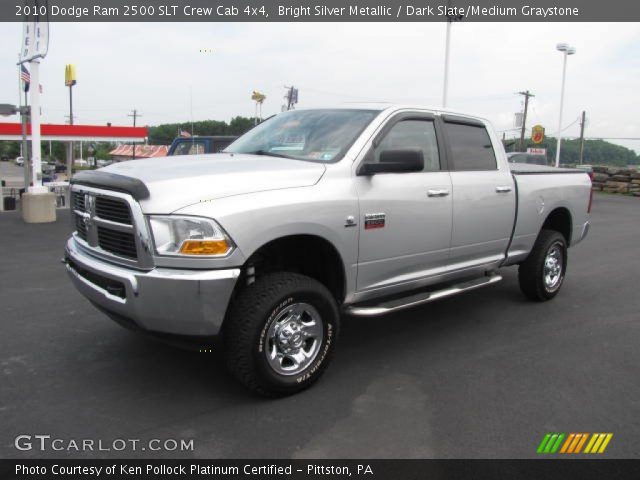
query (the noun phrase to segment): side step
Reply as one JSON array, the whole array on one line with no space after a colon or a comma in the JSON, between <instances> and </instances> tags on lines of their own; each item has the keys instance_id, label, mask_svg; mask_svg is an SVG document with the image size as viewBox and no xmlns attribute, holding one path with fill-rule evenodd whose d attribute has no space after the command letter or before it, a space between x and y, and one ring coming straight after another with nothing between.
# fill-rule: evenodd
<instances>
[{"instance_id":1,"label":"side step","mask_svg":"<svg viewBox=\"0 0 640 480\"><path fill-rule=\"evenodd\" d=\"M373 305L362 306L354 305L349 306L344 310L348 314L356 316L376 316L385 314L427 303L467 291L485 286L498 282L503 278L499 275L491 275L449 286L444 289L426 292L422 292Z\"/></svg>"}]
</instances>

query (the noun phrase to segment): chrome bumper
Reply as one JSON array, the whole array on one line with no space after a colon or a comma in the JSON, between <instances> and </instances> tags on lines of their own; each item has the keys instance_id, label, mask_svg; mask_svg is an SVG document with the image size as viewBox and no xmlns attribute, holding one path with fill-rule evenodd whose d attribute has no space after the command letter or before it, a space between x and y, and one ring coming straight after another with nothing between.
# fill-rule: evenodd
<instances>
[{"instance_id":1,"label":"chrome bumper","mask_svg":"<svg viewBox=\"0 0 640 480\"><path fill-rule=\"evenodd\" d=\"M67 243L65 250L65 260L66 268L75 286L84 296L104 310L131 321L138 327L148 331L182 335L205 336L216 335L220 330L232 292L240 272L240 268L208 271L158 268L148 271L138 271L107 263L84 252L71 237Z\"/></svg>"}]
</instances>

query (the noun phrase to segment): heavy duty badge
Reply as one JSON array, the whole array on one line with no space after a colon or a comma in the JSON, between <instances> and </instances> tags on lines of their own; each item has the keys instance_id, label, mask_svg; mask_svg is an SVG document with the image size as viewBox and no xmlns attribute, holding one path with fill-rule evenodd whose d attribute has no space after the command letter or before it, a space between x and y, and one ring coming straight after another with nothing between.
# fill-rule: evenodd
<instances>
[{"instance_id":1,"label":"heavy duty badge","mask_svg":"<svg viewBox=\"0 0 640 480\"><path fill-rule=\"evenodd\" d=\"M372 214L366 214L365 217L365 227L364 225L365 230L383 228L385 227L385 223L386 213L374 213Z\"/></svg>"}]
</instances>

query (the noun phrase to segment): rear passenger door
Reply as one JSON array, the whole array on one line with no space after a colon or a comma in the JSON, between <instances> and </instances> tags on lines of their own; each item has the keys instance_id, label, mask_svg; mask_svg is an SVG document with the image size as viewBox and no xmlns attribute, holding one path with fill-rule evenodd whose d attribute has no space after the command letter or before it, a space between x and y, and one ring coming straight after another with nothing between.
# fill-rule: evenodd
<instances>
[{"instance_id":1,"label":"rear passenger door","mask_svg":"<svg viewBox=\"0 0 640 480\"><path fill-rule=\"evenodd\" d=\"M498 165L493 143L484 123L473 119L448 115L442 115L442 123L447 142L447 149L453 196L453 219L450 258L452 267L461 268L498 261L503 258L510 239L515 219L516 200L513 180L507 165Z\"/></svg>"}]
</instances>

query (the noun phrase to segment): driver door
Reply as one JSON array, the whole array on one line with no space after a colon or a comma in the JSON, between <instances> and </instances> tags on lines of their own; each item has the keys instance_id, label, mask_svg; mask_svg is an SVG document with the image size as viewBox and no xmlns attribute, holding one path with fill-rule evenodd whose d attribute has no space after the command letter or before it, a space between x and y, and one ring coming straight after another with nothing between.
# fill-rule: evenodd
<instances>
[{"instance_id":1,"label":"driver door","mask_svg":"<svg viewBox=\"0 0 640 480\"><path fill-rule=\"evenodd\" d=\"M363 162L378 162L382 151L405 149L418 149L422 151L425 166L422 171L365 175L356 171L355 181L360 207L357 291L378 291L382 294L396 286L409 284L444 270L448 261L452 227L452 188L450 176L441 153L444 147L433 115L422 113L404 113L392 118L375 138Z\"/></svg>"}]
</instances>

